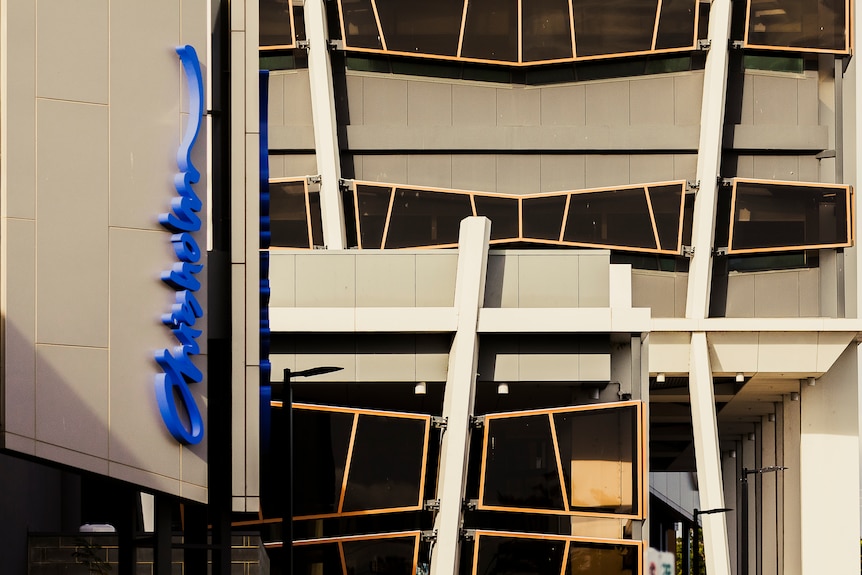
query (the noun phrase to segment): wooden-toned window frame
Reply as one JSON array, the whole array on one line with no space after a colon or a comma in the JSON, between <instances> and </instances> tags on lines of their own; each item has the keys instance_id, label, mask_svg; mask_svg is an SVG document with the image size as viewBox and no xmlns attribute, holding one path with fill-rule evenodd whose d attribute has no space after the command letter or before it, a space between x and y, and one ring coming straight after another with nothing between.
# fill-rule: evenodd
<instances>
[{"instance_id":1,"label":"wooden-toned window frame","mask_svg":"<svg viewBox=\"0 0 862 575\"><path fill-rule=\"evenodd\" d=\"M747 0L746 6L743 47L752 49L778 51L786 52L813 53L848 54L852 54L852 30L853 12L854 6L851 0L845 0L845 20L844 33L845 45L844 49L839 50L794 46L784 46L757 44L749 42L750 23L752 4L752 0Z\"/></svg>"},{"instance_id":2,"label":"wooden-toned window frame","mask_svg":"<svg viewBox=\"0 0 862 575\"><path fill-rule=\"evenodd\" d=\"M287 0L289 8L289 14L291 33L291 40L290 44L266 46L259 46L259 51L264 52L269 51L294 49L297 47L296 26L294 11L294 0Z\"/></svg>"},{"instance_id":3,"label":"wooden-toned window frame","mask_svg":"<svg viewBox=\"0 0 862 575\"><path fill-rule=\"evenodd\" d=\"M292 409L347 414L353 415L353 421L349 444L338 502L338 511L330 513L294 516L294 520L324 519L329 518L380 514L422 510L424 505L424 495L430 434L431 415L330 406L294 403ZM424 421L424 433L421 464L420 480L416 504L410 506L351 511L342 511L348 484L357 429L360 416L381 417ZM284 402L277 400L272 400L271 407L282 408Z\"/></svg>"},{"instance_id":4,"label":"wooden-toned window frame","mask_svg":"<svg viewBox=\"0 0 862 575\"><path fill-rule=\"evenodd\" d=\"M354 180L352 180L352 189L358 249L394 249L385 247L391 221L396 189L436 192L447 194L465 195L469 197L473 216L477 215L475 197L494 197L518 201L519 219L519 233L517 237L490 240L491 245L521 242L559 246L597 248L640 253L667 255L680 255L682 250L686 180L678 180L577 190L520 195L494 192L483 192ZM643 189L656 243L659 249L641 248L611 244L576 242L563 240L565 232L571 196L584 194ZM565 206L558 240L539 239L524 236L523 229L523 201L543 197L566 197ZM378 246L366 246L362 244L358 194L357 186L367 186L390 190L389 208L386 215L382 243ZM671 248L662 248L650 197L649 188L679 184L681 187L677 244ZM403 249L432 249L457 247L457 244L434 244Z\"/></svg>"},{"instance_id":5,"label":"wooden-toned window frame","mask_svg":"<svg viewBox=\"0 0 862 575\"><path fill-rule=\"evenodd\" d=\"M421 536L421 531L405 531L401 532L361 535L357 535L294 541L291 546L298 547L330 544L336 543L338 547L342 571L341 575L348 575L346 560L343 544L347 542L362 541L377 541L389 539L413 539L413 556L411 573L416 573L418 565L419 547ZM281 542L265 543L265 548L283 548L283 543Z\"/></svg>"},{"instance_id":6,"label":"wooden-toned window frame","mask_svg":"<svg viewBox=\"0 0 862 575\"><path fill-rule=\"evenodd\" d=\"M852 201L853 189L850 185L771 180L740 178L734 178L730 181L732 186L731 193L730 218L727 254L733 255L771 253L776 252L799 251L809 249L821 249L850 247L854 244L855 236L855 219L854 202ZM739 183L747 183L777 186L805 187L840 190L845 194L847 220L847 241L829 244L820 244L800 245L760 248L734 249L733 244L737 194L737 187Z\"/></svg>"},{"instance_id":7,"label":"wooden-toned window frame","mask_svg":"<svg viewBox=\"0 0 862 575\"><path fill-rule=\"evenodd\" d=\"M565 543L560 575L568 575L571 571L567 569L570 549L572 543L596 544L618 547L630 547L636 550L635 555L638 559L636 562L635 575L643 575L643 558L644 545L642 541L637 540L592 538L576 536L553 535L517 532L509 532L482 530L476 530L474 534L473 565L471 571L471 575L482 575L477 573L481 537L489 537L508 538L532 540L556 541Z\"/></svg>"},{"instance_id":8,"label":"wooden-toned window frame","mask_svg":"<svg viewBox=\"0 0 862 575\"><path fill-rule=\"evenodd\" d=\"M577 43L572 3L568 1L568 11L573 53L572 57L533 61L523 61L523 51L522 0L518 1L518 61L497 60L467 57L462 55L469 0L464 0L464 4L460 26L458 47L456 56L452 56L388 50L384 33L381 25L375 0L370 0L375 18L378 32L383 48L378 49L359 47L349 45L345 29L345 21L342 0L338 0L338 8L342 38L344 48L349 51L398 56L418 57L431 59L512 66L519 67L592 60L692 51L696 48L698 38L699 4L700 0L692 0L694 21L692 42L689 46L665 49L655 49L663 0L657 0L656 14L651 42L651 49L647 50L586 56L577 56Z\"/></svg>"},{"instance_id":9,"label":"wooden-toned window frame","mask_svg":"<svg viewBox=\"0 0 862 575\"><path fill-rule=\"evenodd\" d=\"M273 199L273 195L272 186L282 183L302 183L304 192L305 211L308 239L308 247L277 246L271 245L270 249L310 250L314 249L310 193L307 177L279 177L279 178L269 178L270 190L270 214L272 213ZM272 226L272 218L270 215L270 226Z\"/></svg>"},{"instance_id":10,"label":"wooden-toned window frame","mask_svg":"<svg viewBox=\"0 0 862 575\"><path fill-rule=\"evenodd\" d=\"M645 479L646 451L646 423L644 415L644 405L642 401L623 401L611 403L596 404L558 408L487 414L485 420L482 449L482 456L479 481L479 496L477 506L477 510L499 511L553 515L594 517L607 517L633 519L643 519L645 515L645 507L647 483ZM563 413L591 412L618 409L626 409L632 407L636 408L636 426L637 438L633 454L636 460L632 462L635 467L638 484L633 488L637 503L637 512L633 514L571 510L569 504L569 498L563 470L553 415ZM549 419L552 438L557 464L558 474L565 510L533 508L484 505L484 495L490 424L494 420L536 416L547 415Z\"/></svg>"}]
</instances>

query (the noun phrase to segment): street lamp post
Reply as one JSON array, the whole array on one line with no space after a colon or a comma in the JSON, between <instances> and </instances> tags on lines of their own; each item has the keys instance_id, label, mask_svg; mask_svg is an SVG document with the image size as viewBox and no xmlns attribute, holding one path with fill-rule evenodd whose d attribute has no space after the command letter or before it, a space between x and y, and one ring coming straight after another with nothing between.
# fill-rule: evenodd
<instances>
[{"instance_id":1,"label":"street lamp post","mask_svg":"<svg viewBox=\"0 0 862 575\"><path fill-rule=\"evenodd\" d=\"M271 395L273 399L280 397L282 401L283 422L280 437L283 450L279 458L274 452L270 457L280 462L278 475L283 478L281 483L284 491L282 514L282 561L287 570L283 575L293 575L293 552L292 548L293 534L293 458L292 429L293 425L292 408L293 401L292 394L292 377L308 377L341 371L344 367L322 366L298 371L294 371L289 368L284 369L284 378L283 384L273 383L271 389Z\"/></svg>"},{"instance_id":2,"label":"street lamp post","mask_svg":"<svg viewBox=\"0 0 862 575\"><path fill-rule=\"evenodd\" d=\"M783 471L789 468L781 466L770 466L762 468L754 469L743 468L740 483L742 490L740 501L740 536L741 540L740 545L740 573L743 575L748 575L749 571L748 565L749 553L749 529L748 510L749 506L748 485L748 477L749 475Z\"/></svg>"},{"instance_id":3,"label":"street lamp post","mask_svg":"<svg viewBox=\"0 0 862 575\"><path fill-rule=\"evenodd\" d=\"M693 575L699 575L700 571L699 532L699 516L703 515L707 515L727 512L733 510L730 508L718 508L706 510L700 510L696 508L693 511L694 524L693 547L693 554L692 567Z\"/></svg>"}]
</instances>

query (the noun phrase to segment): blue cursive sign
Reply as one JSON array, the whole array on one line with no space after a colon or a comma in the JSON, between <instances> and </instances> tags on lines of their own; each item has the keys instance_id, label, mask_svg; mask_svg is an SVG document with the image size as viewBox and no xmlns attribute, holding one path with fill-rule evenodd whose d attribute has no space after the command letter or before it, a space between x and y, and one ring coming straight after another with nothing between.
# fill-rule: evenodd
<instances>
[{"instance_id":1,"label":"blue cursive sign","mask_svg":"<svg viewBox=\"0 0 862 575\"><path fill-rule=\"evenodd\" d=\"M189 388L189 384L202 382L203 374L191 359L201 351L197 339L203 333L194 327L197 320L203 317L204 310L194 294L202 286L197 276L204 269L201 262L202 250L192 234L201 229L200 211L203 205L192 186L200 180L200 172L193 164L190 156L200 130L204 108L203 78L197 54L192 46L176 47L187 80L189 104L189 117L184 136L177 153L177 164L179 171L174 177L174 185L178 195L171 200L170 211L159 215L158 219L161 225L171 232L171 243L178 261L161 274L161 280L176 291L175 302L168 313L162 315L161 320L172 332L179 345L155 353L155 359L164 372L156 375L155 389L158 406L167 429L175 439L184 444L197 444L202 440L204 429L201 412Z\"/></svg>"}]
</instances>

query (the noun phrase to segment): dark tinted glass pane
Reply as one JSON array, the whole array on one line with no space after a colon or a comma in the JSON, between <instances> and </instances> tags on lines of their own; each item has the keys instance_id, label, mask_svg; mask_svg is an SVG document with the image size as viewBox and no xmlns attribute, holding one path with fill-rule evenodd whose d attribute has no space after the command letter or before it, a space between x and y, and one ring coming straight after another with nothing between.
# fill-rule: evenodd
<instances>
[{"instance_id":1,"label":"dark tinted glass pane","mask_svg":"<svg viewBox=\"0 0 862 575\"><path fill-rule=\"evenodd\" d=\"M639 465L634 456L638 451L637 434L637 413L634 407L553 414L571 510L627 514L637 514L637 495L639 488Z\"/></svg>"},{"instance_id":2,"label":"dark tinted glass pane","mask_svg":"<svg viewBox=\"0 0 862 575\"><path fill-rule=\"evenodd\" d=\"M748 44L782 47L806 48L839 51L845 50L845 35L846 17L844 0L782 0L778 3L774 0L751 0L750 4Z\"/></svg>"},{"instance_id":3,"label":"dark tinted glass pane","mask_svg":"<svg viewBox=\"0 0 862 575\"><path fill-rule=\"evenodd\" d=\"M488 420L488 442L485 446L485 465L484 490L482 505L526 509L564 510L556 457L551 436L550 423L547 415L539 415Z\"/></svg>"},{"instance_id":4,"label":"dark tinted glass pane","mask_svg":"<svg viewBox=\"0 0 862 575\"><path fill-rule=\"evenodd\" d=\"M643 189L637 188L603 192L572 194L564 237L565 241L589 244L608 245L636 248L654 249L657 247Z\"/></svg>"},{"instance_id":5,"label":"dark tinted glass pane","mask_svg":"<svg viewBox=\"0 0 862 575\"><path fill-rule=\"evenodd\" d=\"M422 458L425 442L425 421L421 420L367 415L360 415L353 452L343 508L345 512L352 511L417 506L421 498L420 484L423 471Z\"/></svg>"},{"instance_id":6,"label":"dark tinted glass pane","mask_svg":"<svg viewBox=\"0 0 862 575\"><path fill-rule=\"evenodd\" d=\"M306 208L304 182L270 182L270 215L271 245L275 247L286 247L309 248L308 225L306 214Z\"/></svg>"},{"instance_id":7,"label":"dark tinted glass pane","mask_svg":"<svg viewBox=\"0 0 862 575\"><path fill-rule=\"evenodd\" d=\"M464 0L436 0L432 2L415 0L375 0L388 50L424 54L455 56L457 52Z\"/></svg>"},{"instance_id":8,"label":"dark tinted glass pane","mask_svg":"<svg viewBox=\"0 0 862 575\"><path fill-rule=\"evenodd\" d=\"M462 57L497 61L518 62L518 29L518 0L469 0L462 49Z\"/></svg>"},{"instance_id":9,"label":"dark tinted glass pane","mask_svg":"<svg viewBox=\"0 0 862 575\"><path fill-rule=\"evenodd\" d=\"M567 573L593 573L605 575L632 575L639 572L638 564L640 560L637 547L633 545L614 545L574 542L570 543Z\"/></svg>"},{"instance_id":10,"label":"dark tinted glass pane","mask_svg":"<svg viewBox=\"0 0 862 575\"><path fill-rule=\"evenodd\" d=\"M847 225L846 190L842 188L827 188L765 183L737 182L731 244L732 250L768 248L778 248L842 244L849 241Z\"/></svg>"},{"instance_id":11,"label":"dark tinted glass pane","mask_svg":"<svg viewBox=\"0 0 862 575\"><path fill-rule=\"evenodd\" d=\"M525 238L552 240L559 241L566 201L566 196L554 196L551 197L524 199L522 203L523 233Z\"/></svg>"},{"instance_id":12,"label":"dark tinted glass pane","mask_svg":"<svg viewBox=\"0 0 862 575\"><path fill-rule=\"evenodd\" d=\"M342 16L344 26L345 42L348 47L357 48L382 49L382 45L372 7L371 0L341 0Z\"/></svg>"},{"instance_id":13,"label":"dark tinted glass pane","mask_svg":"<svg viewBox=\"0 0 862 575\"><path fill-rule=\"evenodd\" d=\"M573 0L576 50L578 57L651 50L651 46L657 7L657 0Z\"/></svg>"},{"instance_id":14,"label":"dark tinted glass pane","mask_svg":"<svg viewBox=\"0 0 862 575\"><path fill-rule=\"evenodd\" d=\"M483 575L506 575L519 574L542 575L560 575L565 547L565 541L522 538L489 536L481 534L477 543L479 547L478 552L477 565L474 572Z\"/></svg>"},{"instance_id":15,"label":"dark tinted glass pane","mask_svg":"<svg viewBox=\"0 0 862 575\"><path fill-rule=\"evenodd\" d=\"M358 244L356 219L355 202L354 196L352 190L344 190L342 194L347 247L356 247Z\"/></svg>"},{"instance_id":16,"label":"dark tinted glass pane","mask_svg":"<svg viewBox=\"0 0 862 575\"><path fill-rule=\"evenodd\" d=\"M294 473L294 516L301 516L337 513L354 414L298 409L294 409L293 414L294 431L296 439L294 443L294 461L301 465L302 473Z\"/></svg>"},{"instance_id":17,"label":"dark tinted glass pane","mask_svg":"<svg viewBox=\"0 0 862 575\"><path fill-rule=\"evenodd\" d=\"M309 207L312 231L313 246L324 246L322 223L320 197L320 192L309 192Z\"/></svg>"},{"instance_id":18,"label":"dark tinted glass pane","mask_svg":"<svg viewBox=\"0 0 862 575\"><path fill-rule=\"evenodd\" d=\"M348 541L342 542L348 574L353 575L414 575L413 568L416 544L416 538L397 538L370 540Z\"/></svg>"},{"instance_id":19,"label":"dark tinted glass pane","mask_svg":"<svg viewBox=\"0 0 862 575\"><path fill-rule=\"evenodd\" d=\"M290 14L291 7L289 0L260 0L259 7L259 42L261 47L276 46L288 46L294 43Z\"/></svg>"},{"instance_id":20,"label":"dark tinted glass pane","mask_svg":"<svg viewBox=\"0 0 862 575\"><path fill-rule=\"evenodd\" d=\"M359 208L359 222L361 247L365 249L380 249L382 241L385 223L392 189L380 186L356 185Z\"/></svg>"},{"instance_id":21,"label":"dark tinted glass pane","mask_svg":"<svg viewBox=\"0 0 862 575\"><path fill-rule=\"evenodd\" d=\"M304 11L303 6L295 6L293 9L295 34L297 40L302 40L306 39L306 35L304 17Z\"/></svg>"},{"instance_id":22,"label":"dark tinted glass pane","mask_svg":"<svg viewBox=\"0 0 862 575\"><path fill-rule=\"evenodd\" d=\"M567 0L531 0L522 4L523 54L523 61L534 61L573 58L571 24Z\"/></svg>"},{"instance_id":23,"label":"dark tinted glass pane","mask_svg":"<svg viewBox=\"0 0 862 575\"><path fill-rule=\"evenodd\" d=\"M311 545L301 545L293 547L293 553L294 569L297 575L317 575L321 573L339 575L343 573L340 555L337 542Z\"/></svg>"},{"instance_id":24,"label":"dark tinted glass pane","mask_svg":"<svg viewBox=\"0 0 862 575\"><path fill-rule=\"evenodd\" d=\"M660 18L655 47L657 49L666 49L688 47L694 44L694 30L697 2L692 0L662 0Z\"/></svg>"},{"instance_id":25,"label":"dark tinted glass pane","mask_svg":"<svg viewBox=\"0 0 862 575\"><path fill-rule=\"evenodd\" d=\"M682 183L664 186L652 186L648 188L652 207L661 244L661 250L677 250L679 240L683 187Z\"/></svg>"},{"instance_id":26,"label":"dark tinted glass pane","mask_svg":"<svg viewBox=\"0 0 862 575\"><path fill-rule=\"evenodd\" d=\"M447 193L397 188L385 248L396 248L457 244L461 220L473 214L469 198L466 194Z\"/></svg>"},{"instance_id":27,"label":"dark tinted glass pane","mask_svg":"<svg viewBox=\"0 0 862 575\"><path fill-rule=\"evenodd\" d=\"M513 239L519 237L519 224L518 201L514 199L474 195L474 199L477 215L488 217L491 221L491 239Z\"/></svg>"}]
</instances>

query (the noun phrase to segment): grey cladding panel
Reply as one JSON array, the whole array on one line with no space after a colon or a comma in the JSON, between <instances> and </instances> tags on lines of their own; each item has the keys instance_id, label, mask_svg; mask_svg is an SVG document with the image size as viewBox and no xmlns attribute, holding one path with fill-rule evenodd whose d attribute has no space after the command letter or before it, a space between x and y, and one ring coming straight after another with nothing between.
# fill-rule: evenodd
<instances>
[{"instance_id":1,"label":"grey cladding panel","mask_svg":"<svg viewBox=\"0 0 862 575\"><path fill-rule=\"evenodd\" d=\"M408 81L408 126L442 125L447 126L452 125L452 88L450 84L434 82Z\"/></svg>"},{"instance_id":2,"label":"grey cladding panel","mask_svg":"<svg viewBox=\"0 0 862 575\"><path fill-rule=\"evenodd\" d=\"M669 76L655 78L639 79L630 83L630 125L647 125L654 126L674 124L674 78Z\"/></svg>"},{"instance_id":3,"label":"grey cladding panel","mask_svg":"<svg viewBox=\"0 0 862 575\"><path fill-rule=\"evenodd\" d=\"M586 85L586 125L615 126L629 126L629 81L613 81Z\"/></svg>"},{"instance_id":4,"label":"grey cladding panel","mask_svg":"<svg viewBox=\"0 0 862 575\"><path fill-rule=\"evenodd\" d=\"M364 77L363 82L363 117L365 125L398 126L408 126L408 92L407 88L408 82L405 80L382 77Z\"/></svg>"}]
</instances>

